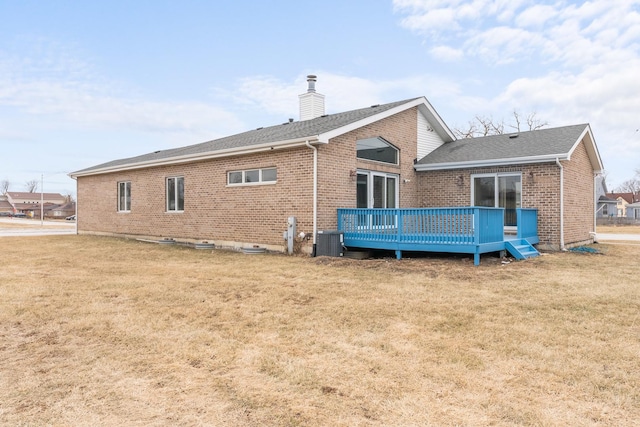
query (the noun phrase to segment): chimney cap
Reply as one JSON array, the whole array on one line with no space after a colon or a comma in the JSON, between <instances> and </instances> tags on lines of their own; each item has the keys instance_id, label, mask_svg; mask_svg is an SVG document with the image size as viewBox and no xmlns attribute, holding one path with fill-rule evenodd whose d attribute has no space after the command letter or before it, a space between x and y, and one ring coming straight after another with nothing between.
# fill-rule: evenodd
<instances>
[{"instance_id":1,"label":"chimney cap","mask_svg":"<svg viewBox=\"0 0 640 427\"><path fill-rule=\"evenodd\" d=\"M306 92L311 93L316 92L315 87L315 83L317 79L317 76L315 75L308 75L307 77L308 87L308 91Z\"/></svg>"}]
</instances>

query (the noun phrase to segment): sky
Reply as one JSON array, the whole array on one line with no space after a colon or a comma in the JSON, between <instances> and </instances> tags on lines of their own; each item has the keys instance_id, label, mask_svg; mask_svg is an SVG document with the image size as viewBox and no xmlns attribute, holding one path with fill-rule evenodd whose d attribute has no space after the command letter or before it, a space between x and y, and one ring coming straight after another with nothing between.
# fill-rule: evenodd
<instances>
[{"instance_id":1,"label":"sky","mask_svg":"<svg viewBox=\"0 0 640 427\"><path fill-rule=\"evenodd\" d=\"M545 1L509 0L331 0L318 1L190 0L82 1L0 0L0 180L10 181L9 191L26 191L27 181L39 181L38 191L75 195L76 185L68 173L108 161L201 142L299 118L298 95L307 91L306 75L317 74L316 91L325 95L327 114L421 96L425 96L451 129L465 129L476 116L505 122L507 132L516 112L522 117L532 114L549 127L590 123L603 162L609 190L632 178L640 165L640 0Z\"/></svg>"}]
</instances>

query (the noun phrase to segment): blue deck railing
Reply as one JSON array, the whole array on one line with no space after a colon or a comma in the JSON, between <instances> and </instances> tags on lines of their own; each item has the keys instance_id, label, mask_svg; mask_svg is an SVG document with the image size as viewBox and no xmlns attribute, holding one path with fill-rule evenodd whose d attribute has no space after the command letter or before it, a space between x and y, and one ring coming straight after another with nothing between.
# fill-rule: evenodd
<instances>
[{"instance_id":1,"label":"blue deck railing","mask_svg":"<svg viewBox=\"0 0 640 427\"><path fill-rule=\"evenodd\" d=\"M338 229L344 233L344 246L378 249L395 250L398 258L402 257L402 251L428 251L466 253L474 253L474 262L478 265L480 253L504 250L504 209L483 207L457 207L451 208L369 209L338 209ZM522 228L523 237L537 236L537 211L533 209L517 209L518 237Z\"/></svg>"},{"instance_id":2,"label":"blue deck railing","mask_svg":"<svg viewBox=\"0 0 640 427\"><path fill-rule=\"evenodd\" d=\"M517 211L517 222L518 226L517 233L518 238L524 239L528 239L532 244L538 244L537 221L537 209L525 208L519 208Z\"/></svg>"}]
</instances>

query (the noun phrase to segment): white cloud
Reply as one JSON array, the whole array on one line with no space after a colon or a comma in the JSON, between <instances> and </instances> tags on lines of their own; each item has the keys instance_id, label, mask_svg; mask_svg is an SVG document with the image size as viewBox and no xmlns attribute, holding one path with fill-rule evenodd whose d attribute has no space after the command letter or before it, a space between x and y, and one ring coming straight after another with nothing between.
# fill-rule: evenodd
<instances>
[{"instance_id":1,"label":"white cloud","mask_svg":"<svg viewBox=\"0 0 640 427\"><path fill-rule=\"evenodd\" d=\"M524 57L528 57L532 55L538 50L544 47L546 43L545 39L536 33L521 29L502 26L498 26L486 30L474 37L469 39L463 46L467 52L473 52L473 56L481 58L484 62L488 62L492 64L505 64L510 63ZM523 51L523 46L527 46L527 50Z\"/></svg>"},{"instance_id":2,"label":"white cloud","mask_svg":"<svg viewBox=\"0 0 640 427\"><path fill-rule=\"evenodd\" d=\"M516 25L520 27L542 27L546 23L554 18L557 14L557 10L553 7L549 5L544 5L536 4L519 13L515 21Z\"/></svg>"},{"instance_id":3,"label":"white cloud","mask_svg":"<svg viewBox=\"0 0 640 427\"><path fill-rule=\"evenodd\" d=\"M637 47L640 28L639 0L594 0L577 5L565 2L552 2L548 4L532 4L528 1L484 0L463 1L457 0L394 0L394 10L404 17L401 22L404 27L419 34L428 36L430 41L438 41L438 45L449 45L458 44L464 47L465 54L492 63L499 57L505 64L520 56L529 57L533 49L541 49L540 61L556 61L561 64L575 64L578 56L582 54L582 61L595 62L602 50Z\"/></svg>"},{"instance_id":4,"label":"white cloud","mask_svg":"<svg viewBox=\"0 0 640 427\"><path fill-rule=\"evenodd\" d=\"M444 62L455 62L463 58L464 54L463 50L454 48L450 46L440 45L432 48L429 52L433 57L440 60Z\"/></svg>"},{"instance_id":5,"label":"white cloud","mask_svg":"<svg viewBox=\"0 0 640 427\"><path fill-rule=\"evenodd\" d=\"M425 34L435 34L445 30L458 27L457 23L457 19L454 15L454 10L450 9L435 9L425 11L419 14L413 14L403 19L402 24L407 28L414 31Z\"/></svg>"},{"instance_id":6,"label":"white cloud","mask_svg":"<svg viewBox=\"0 0 640 427\"><path fill-rule=\"evenodd\" d=\"M423 95L436 98L461 91L457 82L435 75L419 75L387 80L378 80L349 76L320 70L314 72L317 76L316 90L325 96L326 113L335 113L382 103L396 101L403 97L410 98ZM269 114L282 116L284 120L289 117L299 120L298 95L304 93L307 87L306 74L301 74L292 81L285 81L269 76L254 76L241 79L233 90L224 92L234 103L258 108Z\"/></svg>"},{"instance_id":7,"label":"white cloud","mask_svg":"<svg viewBox=\"0 0 640 427\"><path fill-rule=\"evenodd\" d=\"M592 125L612 186L633 175L633 169L640 167L640 132L635 132L640 126L640 81L637 76L640 65L640 0L594 0L582 2L556 1L533 2L529 1L508 2L490 1L448 1L394 0L395 12L403 16L402 25L426 39L427 45L437 40L436 45L462 51L461 61L480 61L486 65L483 70L479 64L470 74L486 80L470 89L468 81L459 83L464 89L451 95L457 107L472 116L476 114L507 118L515 108L522 114L537 112L537 117L553 126L588 122ZM449 27L421 27L421 18L435 8L447 10L446 14L453 17ZM427 52L434 58L443 62L448 58L432 46ZM474 18L468 11L470 6L482 7ZM476 97L462 95L483 89L483 95ZM485 83L491 83L493 92L485 89Z\"/></svg>"},{"instance_id":8,"label":"white cloud","mask_svg":"<svg viewBox=\"0 0 640 427\"><path fill-rule=\"evenodd\" d=\"M33 123L47 121L72 126L77 129L120 129L162 134L167 133L204 135L214 129L219 132L239 130L241 122L232 114L224 109L197 101L157 101L138 98L130 95L116 83L97 76L90 64L77 58L73 51L57 45L38 42L32 51L18 53L0 52L0 107L16 110L33 116ZM5 131L15 133L16 129Z\"/></svg>"}]
</instances>

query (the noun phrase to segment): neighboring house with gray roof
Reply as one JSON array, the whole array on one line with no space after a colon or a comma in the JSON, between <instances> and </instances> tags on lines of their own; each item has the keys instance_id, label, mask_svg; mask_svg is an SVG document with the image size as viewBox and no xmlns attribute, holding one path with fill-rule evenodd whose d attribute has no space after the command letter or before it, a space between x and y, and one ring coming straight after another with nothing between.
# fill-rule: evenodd
<instances>
[{"instance_id":1,"label":"neighboring house with gray roof","mask_svg":"<svg viewBox=\"0 0 640 427\"><path fill-rule=\"evenodd\" d=\"M606 181L603 175L599 175L601 176L596 177L596 198L597 202L596 213L596 217L601 219L605 218L609 219L617 216L617 200L614 199L607 196L608 191L607 190Z\"/></svg>"},{"instance_id":2,"label":"neighboring house with gray roof","mask_svg":"<svg viewBox=\"0 0 640 427\"><path fill-rule=\"evenodd\" d=\"M337 227L337 209L354 207L373 208L460 206L478 205L504 207L507 232L517 227L512 212L517 207L538 208L540 244L543 248L556 249L593 240L590 233L595 231L595 203L594 176L603 168L589 124L480 138L458 140L428 101L421 97L334 114L324 114L324 97L315 92L315 77L310 75L308 92L300 96L301 119L194 145L116 160L71 173L78 186L78 231L82 233L148 238L169 237L192 241L205 240L218 246L239 248L256 245L275 250L284 250L282 232L287 228L287 217L297 217L297 229L315 238L318 230L331 230ZM301 240L302 251L312 252L313 241Z\"/></svg>"}]
</instances>

